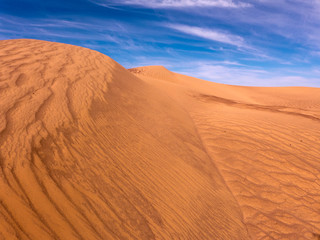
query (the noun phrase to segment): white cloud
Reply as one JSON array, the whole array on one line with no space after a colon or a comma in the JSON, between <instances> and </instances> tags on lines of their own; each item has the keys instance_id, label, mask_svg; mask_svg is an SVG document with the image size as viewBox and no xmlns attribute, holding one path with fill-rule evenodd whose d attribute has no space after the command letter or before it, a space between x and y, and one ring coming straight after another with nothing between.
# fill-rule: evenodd
<instances>
[{"instance_id":1,"label":"white cloud","mask_svg":"<svg viewBox=\"0 0 320 240\"><path fill-rule=\"evenodd\" d=\"M244 48L249 48L242 37L228 33L226 33L205 28L191 26L176 24L169 24L168 27L179 31L185 33L203 38L211 40L228 44Z\"/></svg>"},{"instance_id":2,"label":"white cloud","mask_svg":"<svg viewBox=\"0 0 320 240\"><path fill-rule=\"evenodd\" d=\"M242 2L231 0L124 0L120 3L116 1L112 4L106 3L102 0L94 0L92 1L100 5L106 6L126 4L127 5L134 5L155 8L171 8L194 7L212 7L233 8L240 8L252 6L250 4Z\"/></svg>"},{"instance_id":3,"label":"white cloud","mask_svg":"<svg viewBox=\"0 0 320 240\"><path fill-rule=\"evenodd\" d=\"M319 80L315 78L309 77L304 77L288 73L286 74L281 74L277 72L272 72L260 69L254 69L246 67L236 66L232 67L227 65L224 60L223 62L214 62L216 63L208 62L194 62L193 65L183 69L178 70L179 73L187 75L196 77L202 79L220 83L235 85L248 86L291 86L302 86L319 87Z\"/></svg>"}]
</instances>

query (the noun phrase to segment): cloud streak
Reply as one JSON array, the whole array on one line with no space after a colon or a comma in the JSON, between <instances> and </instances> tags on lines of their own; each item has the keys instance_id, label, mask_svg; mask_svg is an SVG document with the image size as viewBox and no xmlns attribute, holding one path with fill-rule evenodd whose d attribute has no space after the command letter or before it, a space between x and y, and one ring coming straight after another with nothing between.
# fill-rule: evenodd
<instances>
[{"instance_id":1,"label":"cloud streak","mask_svg":"<svg viewBox=\"0 0 320 240\"><path fill-rule=\"evenodd\" d=\"M226 33L219 31L206 28L177 24L169 24L168 27L175 30L191 35L206 39L223 43L243 48L248 48L247 44L246 44L244 39L242 37L228 33Z\"/></svg>"},{"instance_id":2,"label":"cloud streak","mask_svg":"<svg viewBox=\"0 0 320 240\"><path fill-rule=\"evenodd\" d=\"M117 2L111 3L106 3L105 1L97 0L93 0L94 3L104 6L121 5L131 5L153 8L177 8L200 7L209 7L232 8L240 8L249 7L252 5L251 4L243 2L230 0L127 0L121 1L121 3Z\"/></svg>"}]
</instances>

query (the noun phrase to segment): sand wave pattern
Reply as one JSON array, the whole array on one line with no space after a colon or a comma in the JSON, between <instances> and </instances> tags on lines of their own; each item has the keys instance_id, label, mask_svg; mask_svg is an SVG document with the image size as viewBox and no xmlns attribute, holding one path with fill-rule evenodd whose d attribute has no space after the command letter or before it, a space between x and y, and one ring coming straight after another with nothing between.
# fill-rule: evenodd
<instances>
[{"instance_id":1,"label":"sand wave pattern","mask_svg":"<svg viewBox=\"0 0 320 240\"><path fill-rule=\"evenodd\" d=\"M64 44L33 40L0 40L0 239L183 239L318 239L320 232L320 157L319 89L299 88L247 88L210 83L171 72L160 66L138 68L129 71L105 55L88 49Z\"/></svg>"}]
</instances>

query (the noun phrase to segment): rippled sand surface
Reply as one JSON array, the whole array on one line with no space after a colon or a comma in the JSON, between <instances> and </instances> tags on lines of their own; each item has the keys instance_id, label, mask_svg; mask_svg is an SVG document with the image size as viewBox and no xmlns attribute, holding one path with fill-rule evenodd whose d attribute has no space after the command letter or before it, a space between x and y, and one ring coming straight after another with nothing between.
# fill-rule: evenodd
<instances>
[{"instance_id":1,"label":"rippled sand surface","mask_svg":"<svg viewBox=\"0 0 320 240\"><path fill-rule=\"evenodd\" d=\"M34 40L0 40L0 239L233 239L319 239L320 228L320 88L256 88L232 86L208 82L174 73L160 66L143 67L127 70L107 56L92 50L64 44Z\"/></svg>"}]
</instances>

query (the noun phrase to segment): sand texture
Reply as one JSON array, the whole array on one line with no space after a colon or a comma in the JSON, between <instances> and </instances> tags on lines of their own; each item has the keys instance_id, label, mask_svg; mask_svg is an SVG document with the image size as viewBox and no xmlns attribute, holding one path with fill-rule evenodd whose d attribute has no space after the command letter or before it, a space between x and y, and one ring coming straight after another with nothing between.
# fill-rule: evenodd
<instances>
[{"instance_id":1,"label":"sand texture","mask_svg":"<svg viewBox=\"0 0 320 240\"><path fill-rule=\"evenodd\" d=\"M200 239L240 239L319 239L320 229L320 88L259 88L232 86L208 82L174 73L160 66L143 67L127 70L107 56L92 50L64 44L34 40L0 40L0 239L84 239Z\"/></svg>"}]
</instances>

